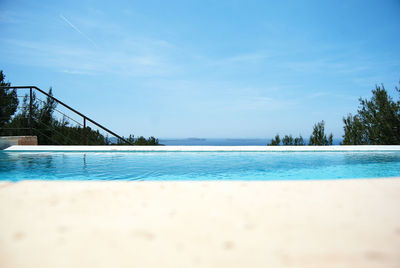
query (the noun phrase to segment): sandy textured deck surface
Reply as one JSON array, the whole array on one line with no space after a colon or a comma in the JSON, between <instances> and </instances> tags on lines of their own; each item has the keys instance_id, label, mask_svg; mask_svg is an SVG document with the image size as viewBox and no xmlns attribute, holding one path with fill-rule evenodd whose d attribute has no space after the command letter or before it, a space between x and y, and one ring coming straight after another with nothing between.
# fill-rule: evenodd
<instances>
[{"instance_id":1,"label":"sandy textured deck surface","mask_svg":"<svg viewBox=\"0 0 400 268\"><path fill-rule=\"evenodd\" d=\"M315 181L223 182L38 182L0 183L0 267L66 267L70 268L87 267L307 267L400 267L400 178L396 179Z\"/></svg>"}]
</instances>

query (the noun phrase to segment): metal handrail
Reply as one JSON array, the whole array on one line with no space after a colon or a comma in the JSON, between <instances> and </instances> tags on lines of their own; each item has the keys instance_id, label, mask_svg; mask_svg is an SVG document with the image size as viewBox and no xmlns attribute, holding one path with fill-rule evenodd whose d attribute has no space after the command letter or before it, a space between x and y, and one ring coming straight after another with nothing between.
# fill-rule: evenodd
<instances>
[{"instance_id":1,"label":"metal handrail","mask_svg":"<svg viewBox=\"0 0 400 268\"><path fill-rule=\"evenodd\" d=\"M0 86L0 88L5 89L30 89L32 96L32 89L34 89L43 94L47 97L55 101L83 118L83 122L84 130L86 127L86 121L88 121L107 132L108 133L116 137L121 140L130 145L134 145L128 141L114 132L103 126L92 119L79 112L63 102L47 93L39 88L35 86Z\"/></svg>"},{"instance_id":2,"label":"metal handrail","mask_svg":"<svg viewBox=\"0 0 400 268\"><path fill-rule=\"evenodd\" d=\"M54 108L54 112L55 111L67 118L73 121L80 126L84 127L83 126L83 125L75 120L75 119L72 118L60 111ZM46 102L38 98L35 99L41 102L41 103L45 104Z\"/></svg>"}]
</instances>

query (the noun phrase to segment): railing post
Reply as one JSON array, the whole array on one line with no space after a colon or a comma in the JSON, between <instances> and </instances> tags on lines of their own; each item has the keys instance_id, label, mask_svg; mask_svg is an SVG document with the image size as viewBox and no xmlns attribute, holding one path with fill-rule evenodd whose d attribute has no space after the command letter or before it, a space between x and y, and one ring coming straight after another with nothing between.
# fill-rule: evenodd
<instances>
[{"instance_id":1,"label":"railing post","mask_svg":"<svg viewBox=\"0 0 400 268\"><path fill-rule=\"evenodd\" d=\"M31 137L33 134L32 127L33 129L32 124L33 126L32 122L32 118L33 102L33 95L32 88L30 88L30 94L29 111L29 123L30 133Z\"/></svg>"},{"instance_id":2,"label":"railing post","mask_svg":"<svg viewBox=\"0 0 400 268\"><path fill-rule=\"evenodd\" d=\"M86 117L83 117L83 141L84 145L87 145L87 141L86 126Z\"/></svg>"}]
</instances>

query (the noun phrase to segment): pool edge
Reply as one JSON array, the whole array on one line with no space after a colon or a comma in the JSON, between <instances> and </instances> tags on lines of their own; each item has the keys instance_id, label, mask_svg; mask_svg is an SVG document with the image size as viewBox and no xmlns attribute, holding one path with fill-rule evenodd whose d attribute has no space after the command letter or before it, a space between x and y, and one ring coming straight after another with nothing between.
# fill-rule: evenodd
<instances>
[{"instance_id":1,"label":"pool edge","mask_svg":"<svg viewBox=\"0 0 400 268\"><path fill-rule=\"evenodd\" d=\"M355 151L400 151L400 145L344 145L322 146L114 146L116 145L106 146L56 146L52 145L24 146L14 145L2 150L5 151L43 151L82 152L222 152L300 152L332 152Z\"/></svg>"}]
</instances>

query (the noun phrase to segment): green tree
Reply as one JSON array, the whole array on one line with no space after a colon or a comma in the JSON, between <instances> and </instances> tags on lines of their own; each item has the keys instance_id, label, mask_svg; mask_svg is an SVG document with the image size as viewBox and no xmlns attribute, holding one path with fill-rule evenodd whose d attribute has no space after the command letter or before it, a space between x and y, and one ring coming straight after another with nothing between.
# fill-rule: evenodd
<instances>
[{"instance_id":1,"label":"green tree","mask_svg":"<svg viewBox=\"0 0 400 268\"><path fill-rule=\"evenodd\" d=\"M85 144L82 135L83 129L79 126L70 125L70 122L64 117L58 120L54 115L54 112L57 104L51 97L47 97L45 101L40 100L33 91L32 98L32 112L30 115L30 107L28 94L24 96L22 107L19 111L7 125L7 128L12 128L17 130L9 133L13 135L28 135L32 134L38 137L38 143L41 145L78 145ZM93 130L87 126L85 130L87 139L87 144L92 145L104 145L110 142L98 131ZM52 88L50 88L48 94L52 97ZM32 133L31 132L30 127L32 127ZM29 121L31 117L32 122Z\"/></svg>"},{"instance_id":2,"label":"green tree","mask_svg":"<svg viewBox=\"0 0 400 268\"><path fill-rule=\"evenodd\" d=\"M323 120L314 125L312 134L310 137L309 145L332 145L333 141L333 134L330 134L328 139L325 133L325 123Z\"/></svg>"},{"instance_id":3,"label":"green tree","mask_svg":"<svg viewBox=\"0 0 400 268\"><path fill-rule=\"evenodd\" d=\"M147 145L159 145L159 140L152 136L150 137L149 137L147 141Z\"/></svg>"},{"instance_id":4,"label":"green tree","mask_svg":"<svg viewBox=\"0 0 400 268\"><path fill-rule=\"evenodd\" d=\"M2 128L9 122L16 111L19 103L17 95L16 90L11 90L3 88L0 88L0 128ZM8 82L5 82L5 75L4 75L2 70L0 70L0 86L4 86L6 87L12 85Z\"/></svg>"},{"instance_id":5,"label":"green tree","mask_svg":"<svg viewBox=\"0 0 400 268\"><path fill-rule=\"evenodd\" d=\"M130 136L129 134L129 138L128 136L127 140L130 144L134 144L135 141L134 136L132 133Z\"/></svg>"},{"instance_id":6,"label":"green tree","mask_svg":"<svg viewBox=\"0 0 400 268\"><path fill-rule=\"evenodd\" d=\"M51 86L45 101L38 99L34 90L32 93L32 100L26 93L23 99L23 104L15 115L18 107L18 98L15 90L0 89L0 134L11 135L36 135L38 138L38 143L42 145L79 145L83 144L96 145L105 145L110 144L110 140L99 132L99 130L94 130L87 126L84 130L79 123L73 125L67 120L65 114L60 120L53 115L56 110L57 102L52 98L53 94ZM130 143L138 145L159 145L159 140L151 136L147 140L142 136L135 140L132 134L127 139ZM4 82L4 76L2 71L0 71L0 86L10 86L10 83ZM85 133L85 140L82 133ZM120 144L126 144L121 142Z\"/></svg>"},{"instance_id":7,"label":"green tree","mask_svg":"<svg viewBox=\"0 0 400 268\"><path fill-rule=\"evenodd\" d=\"M133 134L130 134L129 137L125 138L127 137L122 136L122 138L123 138L129 142L130 144L134 144L135 143L135 139ZM119 139L117 139L117 145L130 145L126 143L123 140Z\"/></svg>"},{"instance_id":8,"label":"green tree","mask_svg":"<svg viewBox=\"0 0 400 268\"><path fill-rule=\"evenodd\" d=\"M343 118L344 126L343 144L347 145L358 144L385 145L389 145L400 144L400 99L396 102L389 96L383 85L381 86L377 86L372 92L372 96L370 100L359 98L360 106L357 114L353 116L350 114L345 118ZM395 89L400 93L399 87Z\"/></svg>"},{"instance_id":9,"label":"green tree","mask_svg":"<svg viewBox=\"0 0 400 268\"><path fill-rule=\"evenodd\" d=\"M294 141L294 145L297 146L301 146L305 145L304 141L302 136L300 134L300 136L295 138Z\"/></svg>"},{"instance_id":10,"label":"green tree","mask_svg":"<svg viewBox=\"0 0 400 268\"><path fill-rule=\"evenodd\" d=\"M49 95L41 106L36 117L37 129L40 131L38 137L40 144L52 144L54 139L51 137L55 135L56 120L53 116L54 111L57 105L57 103L51 97L53 96L52 91L51 86L48 93Z\"/></svg>"},{"instance_id":11,"label":"green tree","mask_svg":"<svg viewBox=\"0 0 400 268\"><path fill-rule=\"evenodd\" d=\"M140 136L140 137L136 139L135 144L136 145L147 145L147 143L146 139L142 136Z\"/></svg>"},{"instance_id":12,"label":"green tree","mask_svg":"<svg viewBox=\"0 0 400 268\"><path fill-rule=\"evenodd\" d=\"M36 135L36 133L31 131L37 128L37 120L36 120L39 116L39 111L40 105L36 97L35 91L32 95L32 121L30 121L30 107L28 99L30 99L26 93L22 101L22 105L18 112L12 119L12 120L5 125L5 129L10 129L10 131L7 131L7 135Z\"/></svg>"},{"instance_id":13,"label":"green tree","mask_svg":"<svg viewBox=\"0 0 400 268\"><path fill-rule=\"evenodd\" d=\"M141 136L136 139L135 139L133 134L132 134L127 138L124 137L126 140L132 144L137 145L160 145L159 142L159 140L152 136L147 139L142 136ZM120 145L129 145L124 142L119 140L118 140L117 144Z\"/></svg>"},{"instance_id":14,"label":"green tree","mask_svg":"<svg viewBox=\"0 0 400 268\"><path fill-rule=\"evenodd\" d=\"M275 138L270 141L272 142L268 145L272 146L276 146L280 145L281 141L279 134L276 134Z\"/></svg>"},{"instance_id":15,"label":"green tree","mask_svg":"<svg viewBox=\"0 0 400 268\"><path fill-rule=\"evenodd\" d=\"M286 146L290 145L294 145L294 141L292 135L285 135L283 139L282 140L282 144Z\"/></svg>"},{"instance_id":16,"label":"green tree","mask_svg":"<svg viewBox=\"0 0 400 268\"><path fill-rule=\"evenodd\" d=\"M343 118L344 126L344 132L342 144L347 145L359 145L368 144L365 134L364 127L362 123L357 115L348 114L346 118Z\"/></svg>"}]
</instances>

